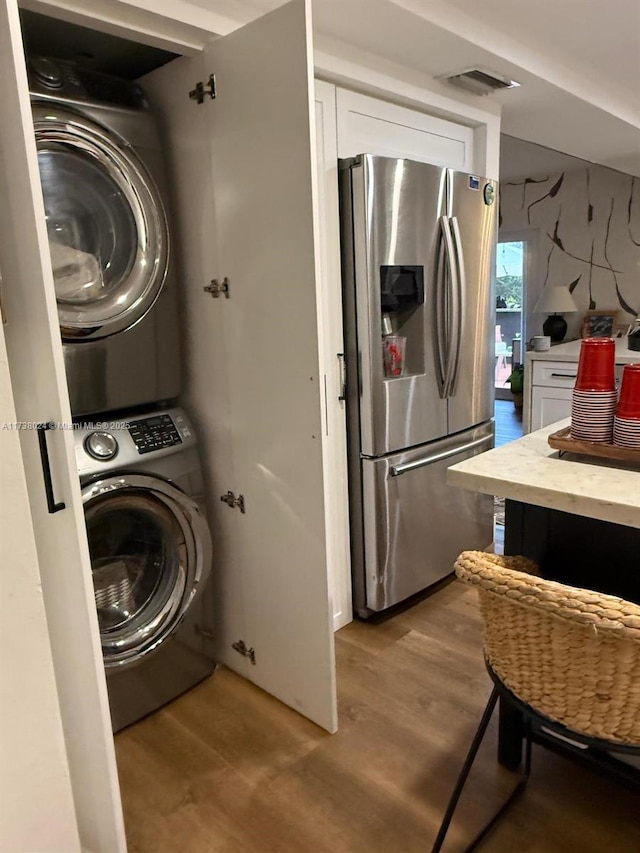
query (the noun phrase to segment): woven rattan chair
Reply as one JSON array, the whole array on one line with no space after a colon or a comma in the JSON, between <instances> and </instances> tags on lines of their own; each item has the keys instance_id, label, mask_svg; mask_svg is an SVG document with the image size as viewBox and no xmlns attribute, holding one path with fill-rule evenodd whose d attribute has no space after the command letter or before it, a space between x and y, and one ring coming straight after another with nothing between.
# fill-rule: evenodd
<instances>
[{"instance_id":1,"label":"woven rattan chair","mask_svg":"<svg viewBox=\"0 0 640 853\"><path fill-rule=\"evenodd\" d=\"M640 754L640 606L621 599L539 578L536 563L521 557L507 557L469 550L461 554L455 564L457 577L478 588L480 608L484 623L484 657L494 687L447 808L432 853L440 851L467 777L486 731L498 698L521 713L524 721L525 765L512 794L465 850L474 850L524 789L530 775L532 739L588 756L600 767L618 767L619 777L636 784L638 771L612 757L612 753Z\"/></svg>"}]
</instances>

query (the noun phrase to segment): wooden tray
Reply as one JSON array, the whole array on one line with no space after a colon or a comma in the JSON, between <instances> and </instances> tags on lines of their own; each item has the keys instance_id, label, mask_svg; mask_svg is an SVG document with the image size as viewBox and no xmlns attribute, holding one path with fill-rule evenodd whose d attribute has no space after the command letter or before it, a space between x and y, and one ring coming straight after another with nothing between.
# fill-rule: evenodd
<instances>
[{"instance_id":1,"label":"wooden tray","mask_svg":"<svg viewBox=\"0 0 640 853\"><path fill-rule=\"evenodd\" d=\"M562 453L568 452L580 455L585 455L624 462L634 462L640 465L640 449L625 448L615 445L584 441L572 438L570 434L570 426L548 436L548 444Z\"/></svg>"}]
</instances>

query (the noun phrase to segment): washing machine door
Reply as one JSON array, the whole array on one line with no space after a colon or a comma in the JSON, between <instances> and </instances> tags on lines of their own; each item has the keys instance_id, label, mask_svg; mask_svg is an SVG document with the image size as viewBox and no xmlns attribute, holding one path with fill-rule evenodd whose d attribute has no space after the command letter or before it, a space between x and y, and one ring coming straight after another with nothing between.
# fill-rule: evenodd
<instances>
[{"instance_id":1,"label":"washing machine door","mask_svg":"<svg viewBox=\"0 0 640 853\"><path fill-rule=\"evenodd\" d=\"M210 570L211 542L208 526L195 501L167 481L147 475L124 474L88 484L82 492L92 567L94 590L105 667L124 667L135 663L158 647L170 637L203 587Z\"/></svg>"},{"instance_id":2,"label":"washing machine door","mask_svg":"<svg viewBox=\"0 0 640 853\"><path fill-rule=\"evenodd\" d=\"M75 341L105 337L131 327L149 311L160 292L167 270L169 251L169 239L165 213L158 191L142 162L125 140L88 118L58 105L32 103L32 111L60 325L63 339Z\"/></svg>"}]
</instances>

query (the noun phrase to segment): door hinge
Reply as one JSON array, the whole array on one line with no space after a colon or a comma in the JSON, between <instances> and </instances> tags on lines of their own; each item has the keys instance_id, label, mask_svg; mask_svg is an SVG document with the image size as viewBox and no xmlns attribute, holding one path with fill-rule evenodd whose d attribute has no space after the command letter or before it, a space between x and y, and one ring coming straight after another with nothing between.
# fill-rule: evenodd
<instances>
[{"instance_id":1,"label":"door hinge","mask_svg":"<svg viewBox=\"0 0 640 853\"><path fill-rule=\"evenodd\" d=\"M196 101L198 104L202 104L207 96L214 100L217 96L215 75L211 73L206 84L199 80L195 85L194 89L189 92L189 98Z\"/></svg>"},{"instance_id":2,"label":"door hinge","mask_svg":"<svg viewBox=\"0 0 640 853\"><path fill-rule=\"evenodd\" d=\"M204 286L203 290L208 293L210 293L214 298L218 298L222 292L226 298L230 298L230 287L229 280L226 276L220 284L219 279L213 279L209 285Z\"/></svg>"},{"instance_id":3,"label":"door hinge","mask_svg":"<svg viewBox=\"0 0 640 853\"><path fill-rule=\"evenodd\" d=\"M253 665L257 664L256 663L256 659L255 650L254 647L248 648L243 640L240 640L232 644L232 648L244 657L248 657Z\"/></svg>"},{"instance_id":4,"label":"door hinge","mask_svg":"<svg viewBox=\"0 0 640 853\"><path fill-rule=\"evenodd\" d=\"M245 506L245 500L243 495L239 495L236 497L234 493L229 490L225 495L220 496L220 500L225 503L231 508L238 507L243 515L246 511Z\"/></svg>"}]
</instances>

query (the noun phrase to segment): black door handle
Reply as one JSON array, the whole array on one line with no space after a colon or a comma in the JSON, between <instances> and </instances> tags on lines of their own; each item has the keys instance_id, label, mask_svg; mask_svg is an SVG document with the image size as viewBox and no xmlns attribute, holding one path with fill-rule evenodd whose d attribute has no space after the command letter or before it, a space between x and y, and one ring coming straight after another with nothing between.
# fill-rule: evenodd
<instances>
[{"instance_id":1,"label":"black door handle","mask_svg":"<svg viewBox=\"0 0 640 853\"><path fill-rule=\"evenodd\" d=\"M50 464L46 436L46 430L55 429L54 423L47 423L43 424L39 424L37 428L39 445L48 510L50 514L63 510L66 506L64 502L56 502L54 496Z\"/></svg>"}]
</instances>

